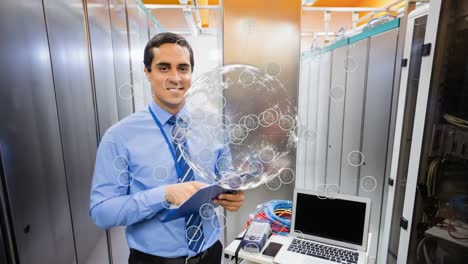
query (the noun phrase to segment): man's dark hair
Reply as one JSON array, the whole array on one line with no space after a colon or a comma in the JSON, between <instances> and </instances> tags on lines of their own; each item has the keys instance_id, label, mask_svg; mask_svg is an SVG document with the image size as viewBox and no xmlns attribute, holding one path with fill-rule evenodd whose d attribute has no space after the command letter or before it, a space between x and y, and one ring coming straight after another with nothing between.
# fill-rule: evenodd
<instances>
[{"instance_id":1,"label":"man's dark hair","mask_svg":"<svg viewBox=\"0 0 468 264\"><path fill-rule=\"evenodd\" d=\"M193 52L191 47L187 40L183 37L177 34L169 32L163 32L165 33L160 33L151 38L147 44L144 50L144 65L148 72L151 72L151 64L154 57L153 48L158 48L162 45L167 43L171 43L179 45L188 49L190 54L190 61L191 71L193 72L194 67L194 63Z\"/></svg>"}]
</instances>

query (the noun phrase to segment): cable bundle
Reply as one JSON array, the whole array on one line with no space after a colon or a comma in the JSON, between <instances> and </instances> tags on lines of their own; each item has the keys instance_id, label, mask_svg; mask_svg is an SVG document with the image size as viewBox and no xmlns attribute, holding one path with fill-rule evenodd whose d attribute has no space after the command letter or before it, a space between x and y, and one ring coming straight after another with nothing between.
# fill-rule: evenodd
<instances>
[{"instance_id":1,"label":"cable bundle","mask_svg":"<svg viewBox=\"0 0 468 264\"><path fill-rule=\"evenodd\" d=\"M269 221L273 234L284 235L288 235L290 228L291 224L292 206L292 202L287 200L273 200L258 206L254 213L249 216L249 219L246 224L246 227L248 227L252 221L256 220L265 221Z\"/></svg>"},{"instance_id":2,"label":"cable bundle","mask_svg":"<svg viewBox=\"0 0 468 264\"><path fill-rule=\"evenodd\" d=\"M443 117L447 122L453 125L464 128L468 128L468 121L457 117L449 114L444 114Z\"/></svg>"}]
</instances>

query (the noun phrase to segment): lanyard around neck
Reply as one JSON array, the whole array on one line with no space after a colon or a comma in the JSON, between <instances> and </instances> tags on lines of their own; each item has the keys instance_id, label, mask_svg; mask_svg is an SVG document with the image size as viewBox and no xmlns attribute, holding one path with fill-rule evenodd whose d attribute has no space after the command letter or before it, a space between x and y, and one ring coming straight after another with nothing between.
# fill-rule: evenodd
<instances>
[{"instance_id":1,"label":"lanyard around neck","mask_svg":"<svg viewBox=\"0 0 468 264\"><path fill-rule=\"evenodd\" d=\"M156 116L152 110L150 106L148 106L148 109L154 121L159 128L164 138L172 156L174 161L174 165L179 178L182 176L181 168L179 168L179 167L176 155L175 150L173 145L166 134L161 123Z\"/></svg>"}]
</instances>

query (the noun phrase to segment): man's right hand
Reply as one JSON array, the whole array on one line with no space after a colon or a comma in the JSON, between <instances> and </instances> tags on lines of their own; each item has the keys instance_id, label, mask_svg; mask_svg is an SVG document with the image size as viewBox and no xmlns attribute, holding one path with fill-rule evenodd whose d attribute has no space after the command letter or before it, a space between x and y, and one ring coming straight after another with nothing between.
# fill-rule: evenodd
<instances>
[{"instance_id":1,"label":"man's right hand","mask_svg":"<svg viewBox=\"0 0 468 264\"><path fill-rule=\"evenodd\" d=\"M166 201L172 204L177 206L181 204L187 200L196 192L207 185L208 184L196 181L188 181L190 182L186 182L180 183L167 185L166 191L165 194Z\"/></svg>"}]
</instances>

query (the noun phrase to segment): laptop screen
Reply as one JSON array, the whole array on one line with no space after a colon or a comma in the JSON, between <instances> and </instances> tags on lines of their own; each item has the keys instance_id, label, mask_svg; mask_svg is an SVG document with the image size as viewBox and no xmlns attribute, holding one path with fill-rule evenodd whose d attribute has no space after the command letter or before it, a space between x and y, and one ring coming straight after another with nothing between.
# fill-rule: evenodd
<instances>
[{"instance_id":1,"label":"laptop screen","mask_svg":"<svg viewBox=\"0 0 468 264\"><path fill-rule=\"evenodd\" d=\"M365 219L366 213L366 203L339 199L325 199L312 194L297 193L294 231L299 231L306 235L310 235L334 240L358 245L362 245Z\"/></svg>"}]
</instances>

